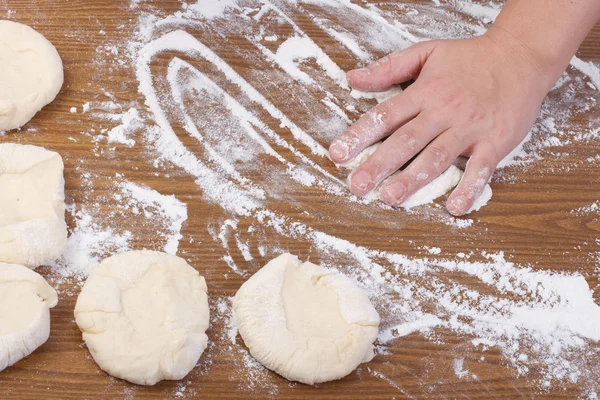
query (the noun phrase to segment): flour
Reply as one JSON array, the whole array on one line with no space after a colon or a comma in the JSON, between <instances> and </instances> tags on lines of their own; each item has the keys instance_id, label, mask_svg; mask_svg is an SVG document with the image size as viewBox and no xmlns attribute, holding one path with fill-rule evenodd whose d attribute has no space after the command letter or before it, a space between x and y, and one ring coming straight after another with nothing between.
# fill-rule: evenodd
<instances>
[{"instance_id":1,"label":"flour","mask_svg":"<svg viewBox=\"0 0 600 400\"><path fill-rule=\"evenodd\" d=\"M108 143L120 143L131 147L135 145L135 140L129 137L133 132L143 127L143 121L140 117L136 108L130 108L120 119L121 124L111 129L106 132Z\"/></svg>"},{"instance_id":2,"label":"flour","mask_svg":"<svg viewBox=\"0 0 600 400\"><path fill-rule=\"evenodd\" d=\"M585 62L577 57L573 57L571 61L571 65L576 69L586 75L594 86L592 86L593 89L600 90L600 68L591 62Z\"/></svg>"},{"instance_id":3,"label":"flour","mask_svg":"<svg viewBox=\"0 0 600 400\"><path fill-rule=\"evenodd\" d=\"M59 278L76 278L80 284L83 284L88 275L106 256L112 252L121 252L129 250L129 243L133 236L131 232L127 231L121 234L115 233L112 229L102 226L95 222L92 217L85 209L77 210L74 206L70 206L67 210L72 214L75 220L75 226L68 239L66 249L61 258L52 265L53 271L57 274Z\"/></svg>"},{"instance_id":4,"label":"flour","mask_svg":"<svg viewBox=\"0 0 600 400\"><path fill-rule=\"evenodd\" d=\"M150 188L137 185L131 182L125 182L122 186L124 192L130 195L135 202L129 203L136 208L135 212L143 212L146 218L150 220L159 219L165 220L167 226L166 233L158 232L166 239L166 243L163 249L166 253L173 255L177 254L179 243L183 236L181 232L183 224L188 218L187 210L187 206L172 195L168 196L162 194ZM152 213L151 208L155 209L158 213Z\"/></svg>"},{"instance_id":5,"label":"flour","mask_svg":"<svg viewBox=\"0 0 600 400\"><path fill-rule=\"evenodd\" d=\"M325 71L327 75L343 88L347 88L346 76L345 72L330 59L316 43L307 37L302 37L294 36L282 43L278 49L276 55L281 64L287 66L288 71L297 71L296 61L303 61L309 59L314 59L319 66ZM306 77L310 81L310 77L301 72L292 72L292 76Z\"/></svg>"}]
</instances>

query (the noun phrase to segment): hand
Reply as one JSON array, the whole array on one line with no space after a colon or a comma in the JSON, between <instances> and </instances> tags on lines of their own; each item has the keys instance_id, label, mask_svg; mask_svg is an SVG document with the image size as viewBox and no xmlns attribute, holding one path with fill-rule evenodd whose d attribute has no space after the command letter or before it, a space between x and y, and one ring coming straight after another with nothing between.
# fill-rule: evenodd
<instances>
[{"instance_id":1,"label":"hand","mask_svg":"<svg viewBox=\"0 0 600 400\"><path fill-rule=\"evenodd\" d=\"M364 196L387 178L391 177L379 189L382 199L391 206L399 206L415 192L441 174L461 155L470 157L463 179L448 199L446 207L451 214L459 216L465 214L482 192L499 162L523 140L537 118L543 99L558 78L544 68L518 39L501 29L492 28L486 35L470 39L422 42L402 51L387 56L366 68L350 71L347 75L350 86L363 91L382 91L393 85L415 79L414 83L402 93L376 106L350 127L331 144L330 156L337 163L348 162L367 147L389 136L378 150L353 172L348 179L351 192ZM403 171L398 170L417 154L416 158Z\"/></svg>"}]
</instances>

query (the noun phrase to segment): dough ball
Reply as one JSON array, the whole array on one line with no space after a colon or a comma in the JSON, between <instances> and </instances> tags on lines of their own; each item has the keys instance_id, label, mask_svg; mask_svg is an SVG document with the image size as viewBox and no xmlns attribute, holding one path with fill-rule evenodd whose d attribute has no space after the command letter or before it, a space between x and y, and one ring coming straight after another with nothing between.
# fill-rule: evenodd
<instances>
[{"instance_id":1,"label":"dough ball","mask_svg":"<svg viewBox=\"0 0 600 400\"><path fill-rule=\"evenodd\" d=\"M14 364L29 355L47 341L50 331L50 309L57 305L57 295L55 290L47 284L43 277L26 267L19 265L0 263L0 371Z\"/></svg>"},{"instance_id":2,"label":"dough ball","mask_svg":"<svg viewBox=\"0 0 600 400\"><path fill-rule=\"evenodd\" d=\"M64 217L65 206L63 168L63 161L59 154L51 152L39 147L13 144L0 144L0 262L19 264L32 268L50 263L59 257L63 251L67 241L67 228Z\"/></svg>"},{"instance_id":3,"label":"dough ball","mask_svg":"<svg viewBox=\"0 0 600 400\"><path fill-rule=\"evenodd\" d=\"M76 322L83 333L83 337L94 359L100 367L110 375L141 385L153 385L162 380L178 380L184 378L195 366L206 347L208 339L205 333L209 325L209 312L205 279L181 258L163 253L148 251L133 251L114 256L103 261L91 274L78 298L75 310Z\"/></svg>"},{"instance_id":4,"label":"dough ball","mask_svg":"<svg viewBox=\"0 0 600 400\"><path fill-rule=\"evenodd\" d=\"M265 366L290 380L312 384L339 379L349 374L361 363L370 361L374 356L372 344L378 335L379 316L367 297L354 282L339 272L307 262L301 264L296 256L283 254L270 262L243 284L234 299L233 307L241 336L253 356Z\"/></svg>"},{"instance_id":5,"label":"dough ball","mask_svg":"<svg viewBox=\"0 0 600 400\"><path fill-rule=\"evenodd\" d=\"M0 20L0 132L18 128L25 124L39 111L46 105L52 102L61 89L64 78L62 61L54 46L42 35L29 27L15 22Z\"/></svg>"}]
</instances>

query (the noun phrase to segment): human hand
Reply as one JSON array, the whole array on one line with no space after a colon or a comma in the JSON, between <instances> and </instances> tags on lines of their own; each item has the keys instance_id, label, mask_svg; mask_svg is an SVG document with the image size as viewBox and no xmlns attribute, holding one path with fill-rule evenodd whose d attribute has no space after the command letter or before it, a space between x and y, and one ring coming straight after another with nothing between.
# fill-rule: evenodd
<instances>
[{"instance_id":1,"label":"human hand","mask_svg":"<svg viewBox=\"0 0 600 400\"><path fill-rule=\"evenodd\" d=\"M387 180L378 190L384 202L392 206L399 206L414 193L441 174L461 155L470 157L464 176L447 201L447 210L454 215L464 215L483 191L498 163L518 145L530 130L538 115L543 99L558 78L549 72L521 42L504 30L492 28L486 35L469 39L422 42L402 51L387 56L366 68L350 71L347 76L350 85L359 90L372 92L385 90L393 85L415 79L414 83L405 91L373 108L336 139L330 146L330 156L337 163L347 163L367 147L389 136L377 150L348 177L350 191L362 197ZM418 154L416 158L403 170L398 170Z\"/></svg>"}]
</instances>

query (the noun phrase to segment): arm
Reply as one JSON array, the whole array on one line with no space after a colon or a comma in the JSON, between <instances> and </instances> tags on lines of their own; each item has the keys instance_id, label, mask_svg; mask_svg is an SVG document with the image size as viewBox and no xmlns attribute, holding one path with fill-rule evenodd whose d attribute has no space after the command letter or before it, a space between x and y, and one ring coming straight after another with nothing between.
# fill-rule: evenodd
<instances>
[{"instance_id":1,"label":"arm","mask_svg":"<svg viewBox=\"0 0 600 400\"><path fill-rule=\"evenodd\" d=\"M356 122L331 144L330 153L333 160L339 163L348 162L369 145L388 137L382 146L349 176L349 188L358 195L364 195L385 180L379 192L388 205L397 206L444 171L460 155L471 157L463 179L448 199L447 208L454 215L464 215L482 192L498 163L520 143L534 124L544 98L566 67L582 41L600 17L600 0L509 0L493 27L483 36L470 39L423 42L387 56L366 68L348 72L348 81L352 87L366 91L379 91L414 78L415 83L402 93L377 106ZM397 171L417 154L416 158L402 172Z\"/></svg>"},{"instance_id":2,"label":"arm","mask_svg":"<svg viewBox=\"0 0 600 400\"><path fill-rule=\"evenodd\" d=\"M594 0L508 0L505 6L487 35L504 43L509 46L522 47L524 52L530 54L531 62L536 63L540 72L549 78L550 84L549 91L567 67L571 59L585 38L600 18L600 1Z\"/></svg>"}]
</instances>

